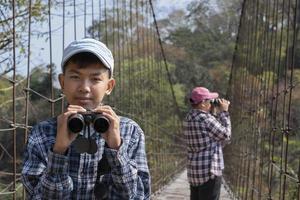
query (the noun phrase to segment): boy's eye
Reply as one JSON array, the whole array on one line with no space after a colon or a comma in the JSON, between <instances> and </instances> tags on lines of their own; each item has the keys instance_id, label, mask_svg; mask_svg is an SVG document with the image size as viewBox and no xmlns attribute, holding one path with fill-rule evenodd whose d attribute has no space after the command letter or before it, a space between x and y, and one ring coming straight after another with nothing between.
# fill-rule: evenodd
<instances>
[{"instance_id":1,"label":"boy's eye","mask_svg":"<svg viewBox=\"0 0 300 200\"><path fill-rule=\"evenodd\" d=\"M73 79L78 79L80 77L77 75L70 75L70 78Z\"/></svg>"},{"instance_id":2,"label":"boy's eye","mask_svg":"<svg viewBox=\"0 0 300 200\"><path fill-rule=\"evenodd\" d=\"M95 81L102 81L102 79L98 77L93 77L92 80Z\"/></svg>"}]
</instances>

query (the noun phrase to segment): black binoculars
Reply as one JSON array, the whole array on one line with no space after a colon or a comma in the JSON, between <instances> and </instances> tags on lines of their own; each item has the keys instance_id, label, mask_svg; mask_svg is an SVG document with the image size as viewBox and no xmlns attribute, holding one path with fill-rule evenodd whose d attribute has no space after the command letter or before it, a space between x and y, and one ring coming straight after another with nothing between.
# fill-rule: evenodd
<instances>
[{"instance_id":1,"label":"black binoculars","mask_svg":"<svg viewBox=\"0 0 300 200\"><path fill-rule=\"evenodd\" d=\"M216 99L211 99L210 102L213 106L219 106L220 104L220 99L218 98Z\"/></svg>"},{"instance_id":2,"label":"black binoculars","mask_svg":"<svg viewBox=\"0 0 300 200\"><path fill-rule=\"evenodd\" d=\"M68 129L73 133L78 133L82 131L86 125L92 124L94 128L94 130L98 132L99 133L103 133L107 131L110 125L110 123L108 119L100 113L93 112L91 111L86 111L88 112L79 113L81 112L71 115L68 120Z\"/></svg>"}]
</instances>

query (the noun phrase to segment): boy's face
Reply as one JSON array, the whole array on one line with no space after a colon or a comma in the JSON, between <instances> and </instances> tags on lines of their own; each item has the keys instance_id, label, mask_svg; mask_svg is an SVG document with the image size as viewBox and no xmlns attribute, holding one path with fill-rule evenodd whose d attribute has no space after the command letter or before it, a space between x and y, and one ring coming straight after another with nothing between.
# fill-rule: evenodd
<instances>
[{"instance_id":1,"label":"boy's face","mask_svg":"<svg viewBox=\"0 0 300 200\"><path fill-rule=\"evenodd\" d=\"M83 107L87 109L93 109L97 107L101 103L104 96L110 94L115 84L115 80L113 78L109 78L109 74L107 69L101 64L97 63L91 64L85 67L80 68L77 64L70 62L66 67L65 73L59 75L59 81L63 92L66 97L67 101L70 105L78 105Z\"/></svg>"}]
</instances>

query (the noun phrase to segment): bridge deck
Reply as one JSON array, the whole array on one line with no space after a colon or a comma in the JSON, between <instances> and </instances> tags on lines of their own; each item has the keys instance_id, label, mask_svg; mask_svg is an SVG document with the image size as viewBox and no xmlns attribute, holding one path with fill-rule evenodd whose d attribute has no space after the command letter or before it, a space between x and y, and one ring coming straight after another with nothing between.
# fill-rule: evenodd
<instances>
[{"instance_id":1,"label":"bridge deck","mask_svg":"<svg viewBox=\"0 0 300 200\"><path fill-rule=\"evenodd\" d=\"M184 171L179 174L176 179L156 194L154 196L152 199L155 200L189 200L189 195L190 191L189 190L189 186L187 178L187 173L185 169ZM232 199L229 194L229 192L225 189L224 185L222 185L221 192L220 200L232 200Z\"/></svg>"}]
</instances>

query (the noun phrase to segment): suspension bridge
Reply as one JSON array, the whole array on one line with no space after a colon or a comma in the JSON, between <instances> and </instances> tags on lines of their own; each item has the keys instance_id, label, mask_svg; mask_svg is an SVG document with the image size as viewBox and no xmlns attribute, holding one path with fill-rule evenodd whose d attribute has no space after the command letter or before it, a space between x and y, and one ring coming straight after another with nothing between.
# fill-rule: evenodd
<instances>
[{"instance_id":1,"label":"suspension bridge","mask_svg":"<svg viewBox=\"0 0 300 200\"><path fill-rule=\"evenodd\" d=\"M145 132L147 156L152 182L151 189L155 195L177 177L185 170L186 152L182 131L183 112L176 91L176 84L172 78L173 63L169 62L165 47L169 43L162 40L161 28L157 22L156 1L146 0L101 0L81 1L69 0L41 1L33 0L23 1L13 0L0 3L0 132L0 199L25 199L24 189L20 181L20 175L22 164L22 153L32 126L38 122L60 114L64 109L66 102L57 85L57 77L62 51L72 40L87 37L92 37L104 42L113 52L115 59L115 78L118 84L112 95L105 100L120 115L128 116L138 122ZM245 0L241 2L240 20L230 72L227 95L231 103L230 111L232 122L232 142L224 149L225 165L224 177L231 199L261 199L300 200L300 158L299 154L300 140L299 130L300 124L299 110L300 100L299 42L300 8L298 0ZM180 186L189 186L185 178L181 178ZM188 187L183 192L188 195Z\"/></svg>"}]
</instances>

